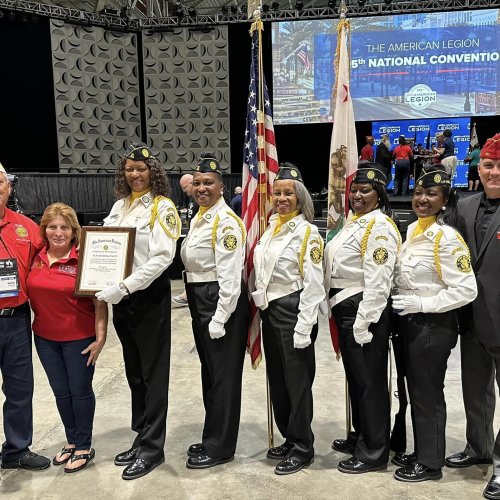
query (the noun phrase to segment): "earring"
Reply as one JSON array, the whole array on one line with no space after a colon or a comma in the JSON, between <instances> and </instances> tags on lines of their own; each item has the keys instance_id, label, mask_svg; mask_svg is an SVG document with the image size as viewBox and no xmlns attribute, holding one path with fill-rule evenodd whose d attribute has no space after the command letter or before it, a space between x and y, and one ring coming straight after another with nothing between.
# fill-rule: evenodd
<instances>
[{"instance_id":1,"label":"earring","mask_svg":"<svg viewBox=\"0 0 500 500\"><path fill-rule=\"evenodd\" d=\"M440 209L443 211L446 210L446 206L444 206Z\"/></svg>"}]
</instances>

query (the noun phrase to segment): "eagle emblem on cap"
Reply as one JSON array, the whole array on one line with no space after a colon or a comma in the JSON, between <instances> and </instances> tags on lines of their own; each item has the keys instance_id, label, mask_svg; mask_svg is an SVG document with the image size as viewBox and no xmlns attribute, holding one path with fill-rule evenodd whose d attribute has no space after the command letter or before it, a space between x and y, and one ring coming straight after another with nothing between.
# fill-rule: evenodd
<instances>
[{"instance_id":1,"label":"eagle emblem on cap","mask_svg":"<svg viewBox=\"0 0 500 500\"><path fill-rule=\"evenodd\" d=\"M375 249L373 253L373 258L374 262L378 265L381 265L385 263L388 259L388 252L386 248L380 247L376 249Z\"/></svg>"},{"instance_id":2,"label":"eagle emblem on cap","mask_svg":"<svg viewBox=\"0 0 500 500\"><path fill-rule=\"evenodd\" d=\"M439 183L441 182L442 178L440 174L435 174L434 177L434 182L438 184Z\"/></svg>"},{"instance_id":3,"label":"eagle emblem on cap","mask_svg":"<svg viewBox=\"0 0 500 500\"><path fill-rule=\"evenodd\" d=\"M216 170L217 166L215 162L211 161L209 165L211 166L209 167L213 170Z\"/></svg>"},{"instance_id":4,"label":"eagle emblem on cap","mask_svg":"<svg viewBox=\"0 0 500 500\"><path fill-rule=\"evenodd\" d=\"M149 151L147 150L149 149L143 148L141 151L142 155L146 158L148 158L150 155Z\"/></svg>"},{"instance_id":5,"label":"eagle emblem on cap","mask_svg":"<svg viewBox=\"0 0 500 500\"><path fill-rule=\"evenodd\" d=\"M237 247L237 238L233 235L226 235L223 240L224 249L232 251L236 249Z\"/></svg>"},{"instance_id":6,"label":"eagle emblem on cap","mask_svg":"<svg viewBox=\"0 0 500 500\"><path fill-rule=\"evenodd\" d=\"M375 177L375 172L373 170L369 170L367 173L367 178L371 180L373 180Z\"/></svg>"},{"instance_id":7,"label":"eagle emblem on cap","mask_svg":"<svg viewBox=\"0 0 500 500\"><path fill-rule=\"evenodd\" d=\"M298 175L296 170L291 169L290 171L290 175L293 177L297 177Z\"/></svg>"}]
</instances>

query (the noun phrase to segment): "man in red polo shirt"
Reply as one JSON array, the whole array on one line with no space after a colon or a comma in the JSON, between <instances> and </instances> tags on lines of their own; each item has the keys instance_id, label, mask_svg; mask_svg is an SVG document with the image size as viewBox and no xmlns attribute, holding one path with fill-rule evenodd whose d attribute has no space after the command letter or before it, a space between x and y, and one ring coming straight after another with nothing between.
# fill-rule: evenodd
<instances>
[{"instance_id":1,"label":"man in red polo shirt","mask_svg":"<svg viewBox=\"0 0 500 500\"><path fill-rule=\"evenodd\" d=\"M50 466L50 459L31 452L29 448L32 442L32 412L33 378L31 324L30 311L26 289L26 278L35 254L43 246L38 227L32 220L7 208L7 202L10 196L11 188L5 169L0 165L0 368L2 375L5 400L3 408L5 441L2 445L2 469L21 468L31 470L43 470Z\"/></svg>"},{"instance_id":2,"label":"man in red polo shirt","mask_svg":"<svg viewBox=\"0 0 500 500\"><path fill-rule=\"evenodd\" d=\"M366 136L366 141L367 143L362 149L359 157L359 161L374 162L374 153L373 148L374 140L373 136Z\"/></svg>"}]
</instances>

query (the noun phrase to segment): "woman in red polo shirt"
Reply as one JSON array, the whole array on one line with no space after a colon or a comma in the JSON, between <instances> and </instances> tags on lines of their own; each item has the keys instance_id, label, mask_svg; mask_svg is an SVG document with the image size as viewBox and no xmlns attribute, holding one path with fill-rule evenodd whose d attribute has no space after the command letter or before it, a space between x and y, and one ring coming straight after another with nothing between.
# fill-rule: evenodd
<instances>
[{"instance_id":1,"label":"woman in red polo shirt","mask_svg":"<svg viewBox=\"0 0 500 500\"><path fill-rule=\"evenodd\" d=\"M58 410L65 428L67 443L53 459L53 465L66 464L64 471L69 473L81 470L95 457L95 451L91 447L92 431L95 406L95 398L92 386L95 364L106 339L108 314L107 303L91 298L74 297L78 258L77 248L81 231L74 209L64 204L56 202L45 209L40 226L40 233L46 245L34 259L27 281L28 296L34 313L33 331L36 349L55 396Z\"/></svg>"}]
</instances>

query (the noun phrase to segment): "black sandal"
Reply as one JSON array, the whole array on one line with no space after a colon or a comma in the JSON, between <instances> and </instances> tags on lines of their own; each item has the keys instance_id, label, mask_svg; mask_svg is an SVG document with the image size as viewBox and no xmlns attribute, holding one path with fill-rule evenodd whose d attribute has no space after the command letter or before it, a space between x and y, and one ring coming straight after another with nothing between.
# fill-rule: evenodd
<instances>
[{"instance_id":1,"label":"black sandal","mask_svg":"<svg viewBox=\"0 0 500 500\"><path fill-rule=\"evenodd\" d=\"M69 448L63 447L60 453L60 455L69 454L70 456L66 459L59 461L55 456L52 461L53 465L57 466L62 465L66 463L70 460L73 455L75 451L75 448Z\"/></svg>"},{"instance_id":2,"label":"black sandal","mask_svg":"<svg viewBox=\"0 0 500 500\"><path fill-rule=\"evenodd\" d=\"M71 458L71 462L74 462L78 460L85 460L85 462L81 465L77 467L72 469L65 467L64 470L65 473L72 473L77 472L85 468L89 463L89 462L93 460L95 456L95 450L91 447L90 453L82 454L73 454Z\"/></svg>"}]
</instances>

